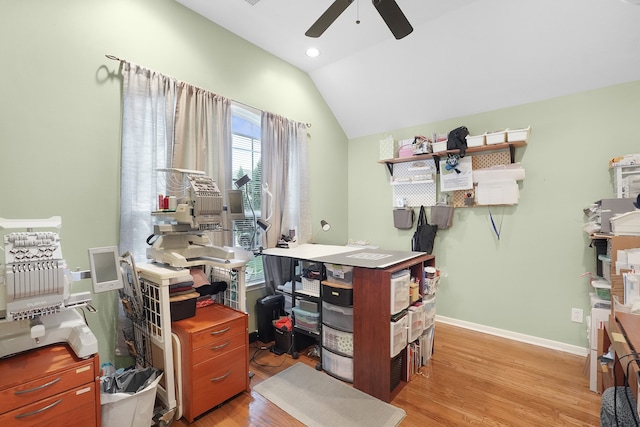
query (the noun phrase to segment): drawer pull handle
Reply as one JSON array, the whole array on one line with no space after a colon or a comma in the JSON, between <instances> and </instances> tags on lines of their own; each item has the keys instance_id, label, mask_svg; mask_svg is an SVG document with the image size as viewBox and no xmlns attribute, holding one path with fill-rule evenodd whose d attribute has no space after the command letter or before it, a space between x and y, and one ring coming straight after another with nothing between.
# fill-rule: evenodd
<instances>
[{"instance_id":1,"label":"drawer pull handle","mask_svg":"<svg viewBox=\"0 0 640 427\"><path fill-rule=\"evenodd\" d=\"M225 347L230 344L230 341L229 341L225 343L220 345L210 347L210 350L217 350Z\"/></svg>"},{"instance_id":2,"label":"drawer pull handle","mask_svg":"<svg viewBox=\"0 0 640 427\"><path fill-rule=\"evenodd\" d=\"M15 417L16 419L21 418L32 416L38 414L54 407L62 402L62 399L60 399L55 402L42 408L35 411L23 414L16 415Z\"/></svg>"},{"instance_id":3,"label":"drawer pull handle","mask_svg":"<svg viewBox=\"0 0 640 427\"><path fill-rule=\"evenodd\" d=\"M221 334L226 332L230 330L231 328L230 326L222 330L218 331L213 331L209 334L214 335Z\"/></svg>"},{"instance_id":4,"label":"drawer pull handle","mask_svg":"<svg viewBox=\"0 0 640 427\"><path fill-rule=\"evenodd\" d=\"M60 381L62 377L60 377L47 383L31 389L15 391L14 393L15 395L19 395L28 393L40 390L52 385Z\"/></svg>"},{"instance_id":5,"label":"drawer pull handle","mask_svg":"<svg viewBox=\"0 0 640 427\"><path fill-rule=\"evenodd\" d=\"M212 378L211 381L212 382L214 382L222 380L230 375L232 371L230 369L228 372L221 376L216 378Z\"/></svg>"}]
</instances>

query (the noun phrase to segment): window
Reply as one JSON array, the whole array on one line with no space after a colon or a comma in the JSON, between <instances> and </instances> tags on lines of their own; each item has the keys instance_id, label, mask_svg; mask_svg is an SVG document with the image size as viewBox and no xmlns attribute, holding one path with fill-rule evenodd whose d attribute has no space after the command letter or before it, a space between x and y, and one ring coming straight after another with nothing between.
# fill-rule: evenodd
<instances>
[{"instance_id":1,"label":"window","mask_svg":"<svg viewBox=\"0 0 640 427\"><path fill-rule=\"evenodd\" d=\"M242 187L243 195L243 203L246 219L232 221L232 245L251 251L259 247L262 235L261 230L256 224L257 219L261 218L262 176L261 147L261 113L234 103L232 111L232 178L234 182L246 174L251 180ZM264 273L262 263L262 257L257 256L246 262L246 281L247 285L262 283L264 279Z\"/></svg>"}]
</instances>

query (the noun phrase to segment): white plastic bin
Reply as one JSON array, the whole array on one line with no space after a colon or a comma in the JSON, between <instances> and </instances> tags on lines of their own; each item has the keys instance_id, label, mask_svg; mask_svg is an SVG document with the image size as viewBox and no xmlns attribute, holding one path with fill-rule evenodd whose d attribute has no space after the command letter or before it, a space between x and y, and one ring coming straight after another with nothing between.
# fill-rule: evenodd
<instances>
[{"instance_id":1,"label":"white plastic bin","mask_svg":"<svg viewBox=\"0 0 640 427\"><path fill-rule=\"evenodd\" d=\"M408 324L408 316L405 316L395 322L391 321L391 326L390 331L391 337L391 345L390 347L391 357L394 357L400 353L407 346L408 330L407 332Z\"/></svg>"},{"instance_id":2,"label":"white plastic bin","mask_svg":"<svg viewBox=\"0 0 640 427\"><path fill-rule=\"evenodd\" d=\"M353 356L353 332L346 332L324 325L322 329L322 334L323 338L322 343L324 347L337 353L340 354L351 357Z\"/></svg>"},{"instance_id":3,"label":"white plastic bin","mask_svg":"<svg viewBox=\"0 0 640 427\"><path fill-rule=\"evenodd\" d=\"M403 270L392 275L390 283L391 288L390 297L390 309L392 315L400 312L409 306L410 302L410 274L409 270Z\"/></svg>"},{"instance_id":4,"label":"white plastic bin","mask_svg":"<svg viewBox=\"0 0 640 427\"><path fill-rule=\"evenodd\" d=\"M332 304L327 302L322 302L322 322L327 325L346 331L353 332L353 307L345 307Z\"/></svg>"},{"instance_id":5,"label":"white plastic bin","mask_svg":"<svg viewBox=\"0 0 640 427\"><path fill-rule=\"evenodd\" d=\"M121 392L113 393L106 393L101 391L100 395L101 403L101 426L106 427L145 426L151 426L153 422L154 409L158 382L162 379L163 374L159 374L154 380L141 390L134 393Z\"/></svg>"},{"instance_id":6,"label":"white plastic bin","mask_svg":"<svg viewBox=\"0 0 640 427\"><path fill-rule=\"evenodd\" d=\"M416 340L422 333L424 329L425 323L425 304L420 304L409 307L408 316L409 317L408 321L409 325L408 334L408 342L412 342Z\"/></svg>"},{"instance_id":7,"label":"white plastic bin","mask_svg":"<svg viewBox=\"0 0 640 427\"><path fill-rule=\"evenodd\" d=\"M353 382L353 359L349 357L339 355L330 351L329 349L323 347L322 354L322 366L325 371L331 375L345 381ZM311 388L314 385L310 384Z\"/></svg>"},{"instance_id":8,"label":"white plastic bin","mask_svg":"<svg viewBox=\"0 0 640 427\"><path fill-rule=\"evenodd\" d=\"M348 285L351 285L353 280L353 267L335 264L325 263L326 275L326 281Z\"/></svg>"}]
</instances>

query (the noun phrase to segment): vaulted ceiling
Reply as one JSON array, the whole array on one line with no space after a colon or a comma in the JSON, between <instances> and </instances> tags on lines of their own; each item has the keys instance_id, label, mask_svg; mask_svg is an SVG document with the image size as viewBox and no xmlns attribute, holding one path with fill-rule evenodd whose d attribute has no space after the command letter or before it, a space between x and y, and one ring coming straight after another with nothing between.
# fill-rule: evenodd
<instances>
[{"instance_id":1,"label":"vaulted ceiling","mask_svg":"<svg viewBox=\"0 0 640 427\"><path fill-rule=\"evenodd\" d=\"M640 6L637 0L396 0L414 29L413 33L397 41L369 0L355 0L319 38L309 38L304 34L334 0L175 0L241 37L303 70L309 74L349 138L375 134L450 118L517 105L640 79ZM305 50L312 46L320 49L321 55L315 58L305 57Z\"/></svg>"}]
</instances>

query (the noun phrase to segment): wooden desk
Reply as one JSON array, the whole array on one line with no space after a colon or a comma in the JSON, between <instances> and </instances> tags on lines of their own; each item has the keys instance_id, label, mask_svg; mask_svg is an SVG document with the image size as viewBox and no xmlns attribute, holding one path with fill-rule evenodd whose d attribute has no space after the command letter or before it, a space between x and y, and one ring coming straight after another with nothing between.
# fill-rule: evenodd
<instances>
[{"instance_id":1,"label":"wooden desk","mask_svg":"<svg viewBox=\"0 0 640 427\"><path fill-rule=\"evenodd\" d=\"M615 352L614 366L615 384L620 385L624 384L628 371L629 384L634 396L638 396L638 375L640 371L640 364L635 361L640 358L640 354L635 355L634 352L640 352L640 315L621 312L616 312L615 315L610 316L607 331L608 338ZM605 349L608 345L605 339Z\"/></svg>"},{"instance_id":2,"label":"wooden desk","mask_svg":"<svg viewBox=\"0 0 640 427\"><path fill-rule=\"evenodd\" d=\"M98 354L80 360L68 345L56 344L21 353L0 360L0 426L35 425L100 426L101 420L99 363Z\"/></svg>"}]
</instances>

